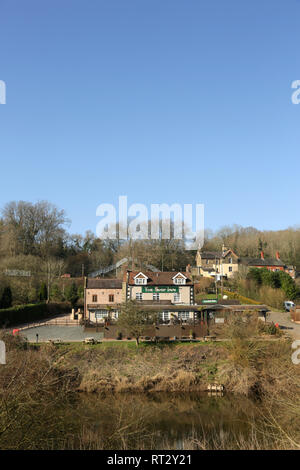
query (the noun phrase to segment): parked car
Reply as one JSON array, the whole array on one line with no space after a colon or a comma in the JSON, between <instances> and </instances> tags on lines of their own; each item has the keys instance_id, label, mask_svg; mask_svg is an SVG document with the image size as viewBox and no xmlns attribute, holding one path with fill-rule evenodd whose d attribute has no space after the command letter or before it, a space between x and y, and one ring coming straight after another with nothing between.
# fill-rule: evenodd
<instances>
[{"instance_id":1,"label":"parked car","mask_svg":"<svg viewBox=\"0 0 300 470\"><path fill-rule=\"evenodd\" d=\"M285 311L289 312L291 309L295 307L295 303L292 301L285 301L284 303Z\"/></svg>"}]
</instances>

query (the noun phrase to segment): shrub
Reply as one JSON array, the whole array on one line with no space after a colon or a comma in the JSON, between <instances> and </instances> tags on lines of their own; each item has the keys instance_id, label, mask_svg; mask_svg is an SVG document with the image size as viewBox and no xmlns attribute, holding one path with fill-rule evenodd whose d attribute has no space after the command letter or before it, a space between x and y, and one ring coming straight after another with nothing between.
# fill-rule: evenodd
<instances>
[{"instance_id":1,"label":"shrub","mask_svg":"<svg viewBox=\"0 0 300 470\"><path fill-rule=\"evenodd\" d=\"M38 304L32 304L22 305L0 310L0 326L2 327L6 326L7 327L40 320L48 317L52 314L62 313L70 311L70 306L68 303L56 304L52 304L40 303Z\"/></svg>"}]
</instances>

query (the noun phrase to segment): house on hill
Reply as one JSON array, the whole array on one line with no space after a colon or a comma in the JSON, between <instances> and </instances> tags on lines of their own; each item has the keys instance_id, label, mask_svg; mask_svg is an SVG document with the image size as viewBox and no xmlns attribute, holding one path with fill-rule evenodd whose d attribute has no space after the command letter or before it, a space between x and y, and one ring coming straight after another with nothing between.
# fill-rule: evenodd
<instances>
[{"instance_id":1,"label":"house on hill","mask_svg":"<svg viewBox=\"0 0 300 470\"><path fill-rule=\"evenodd\" d=\"M229 249L223 245L222 250L220 251L204 251L198 250L196 256L196 267L191 268L191 274L198 276L209 277L222 276L228 278L232 277L239 269L239 264L240 260L236 253L231 249Z\"/></svg>"},{"instance_id":2,"label":"house on hill","mask_svg":"<svg viewBox=\"0 0 300 470\"><path fill-rule=\"evenodd\" d=\"M265 258L263 250L261 251L260 258L242 258L241 263L249 268L265 268L272 272L281 271L287 272L292 278L295 278L295 268L292 266L287 266L282 260L281 262L280 256L278 250L276 253L275 258Z\"/></svg>"}]
</instances>

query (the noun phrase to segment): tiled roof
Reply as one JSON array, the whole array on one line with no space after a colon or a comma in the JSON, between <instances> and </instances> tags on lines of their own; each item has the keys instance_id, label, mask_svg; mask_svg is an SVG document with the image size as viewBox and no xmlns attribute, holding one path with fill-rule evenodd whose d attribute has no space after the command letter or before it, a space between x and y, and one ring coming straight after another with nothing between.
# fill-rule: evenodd
<instances>
[{"instance_id":1,"label":"tiled roof","mask_svg":"<svg viewBox=\"0 0 300 470\"><path fill-rule=\"evenodd\" d=\"M273 266L284 267L285 265L280 259L266 258L267 259L257 258L244 258L243 260L243 264L245 264L249 266L260 266L264 267L269 266Z\"/></svg>"},{"instance_id":2,"label":"tiled roof","mask_svg":"<svg viewBox=\"0 0 300 470\"><path fill-rule=\"evenodd\" d=\"M222 257L222 252L216 251L207 251L203 252L200 252L201 258L204 259L221 259Z\"/></svg>"},{"instance_id":3,"label":"tiled roof","mask_svg":"<svg viewBox=\"0 0 300 470\"><path fill-rule=\"evenodd\" d=\"M201 252L200 250L200 255L202 259L210 259L212 260L224 258L228 255L232 255L237 258L239 257L234 253L234 251L230 249L223 252L221 251L205 251Z\"/></svg>"},{"instance_id":4,"label":"tiled roof","mask_svg":"<svg viewBox=\"0 0 300 470\"><path fill-rule=\"evenodd\" d=\"M134 277L141 272L148 277L147 281L147 285L174 285L173 276L174 278L180 271L162 272L140 271L128 271L129 277L128 283L131 285L135 285ZM186 284L191 286L192 282L189 273L185 272L180 272L182 274L186 277Z\"/></svg>"},{"instance_id":5,"label":"tiled roof","mask_svg":"<svg viewBox=\"0 0 300 470\"><path fill-rule=\"evenodd\" d=\"M88 278L87 281L87 288L90 289L122 289L122 280L118 279L100 279Z\"/></svg>"}]
</instances>

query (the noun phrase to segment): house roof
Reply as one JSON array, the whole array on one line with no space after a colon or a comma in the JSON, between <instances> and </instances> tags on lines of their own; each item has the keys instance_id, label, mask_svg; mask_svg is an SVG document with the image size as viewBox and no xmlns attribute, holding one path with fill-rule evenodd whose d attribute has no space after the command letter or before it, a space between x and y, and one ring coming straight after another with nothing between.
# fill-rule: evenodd
<instances>
[{"instance_id":1,"label":"house roof","mask_svg":"<svg viewBox=\"0 0 300 470\"><path fill-rule=\"evenodd\" d=\"M227 255L231 254L237 258L239 257L234 253L234 251L230 249L223 252L221 251L200 251L200 253L199 253L202 259L219 259L223 258L224 259Z\"/></svg>"},{"instance_id":2,"label":"house roof","mask_svg":"<svg viewBox=\"0 0 300 470\"><path fill-rule=\"evenodd\" d=\"M220 259L222 256L222 252L216 251L207 251L203 252L200 252L200 255L202 259L216 259L214 258Z\"/></svg>"},{"instance_id":3,"label":"house roof","mask_svg":"<svg viewBox=\"0 0 300 470\"><path fill-rule=\"evenodd\" d=\"M134 279L137 278L144 277L142 278L147 278L147 276L142 272L137 272L139 273L135 275L134 278Z\"/></svg>"},{"instance_id":4,"label":"house roof","mask_svg":"<svg viewBox=\"0 0 300 470\"><path fill-rule=\"evenodd\" d=\"M264 258L266 259L258 258L243 258L242 263L248 266L262 266L260 267L273 266L284 267L285 265L280 259L272 258Z\"/></svg>"},{"instance_id":5,"label":"house roof","mask_svg":"<svg viewBox=\"0 0 300 470\"><path fill-rule=\"evenodd\" d=\"M122 280L118 279L102 279L88 278L87 281L87 288L90 289L122 289Z\"/></svg>"},{"instance_id":6,"label":"house roof","mask_svg":"<svg viewBox=\"0 0 300 470\"><path fill-rule=\"evenodd\" d=\"M148 277L147 285L174 285L174 281L173 278L180 272L173 272L175 271L167 272L160 272L142 271L142 273ZM140 271L127 271L129 275L128 283L131 285L135 285L134 278ZM191 285L192 283L189 273L181 271L180 273L186 277L186 284Z\"/></svg>"}]
</instances>

